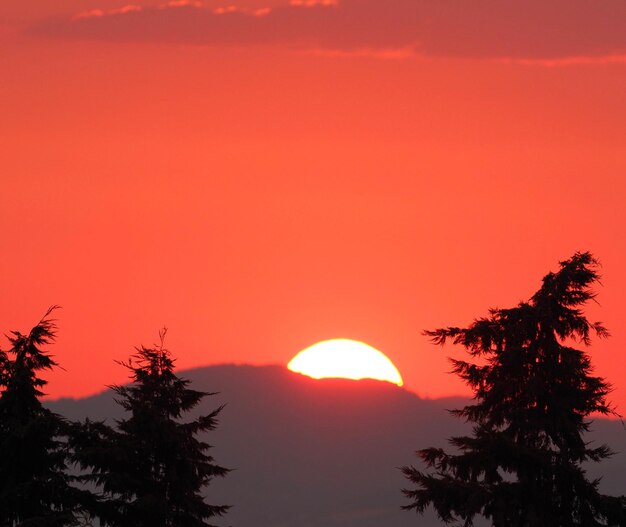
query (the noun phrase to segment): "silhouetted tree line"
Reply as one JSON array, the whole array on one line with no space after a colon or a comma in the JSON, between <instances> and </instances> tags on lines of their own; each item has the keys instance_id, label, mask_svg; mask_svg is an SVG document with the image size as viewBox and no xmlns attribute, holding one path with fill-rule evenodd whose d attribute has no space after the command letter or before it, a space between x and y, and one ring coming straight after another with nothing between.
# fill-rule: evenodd
<instances>
[{"instance_id":1,"label":"silhouetted tree line","mask_svg":"<svg viewBox=\"0 0 626 527\"><path fill-rule=\"evenodd\" d=\"M573 346L578 342L588 346L592 334L607 338L608 332L601 323L588 321L581 308L596 296L590 287L598 281L598 262L588 252L578 253L560 264L560 270L544 277L542 286L529 301L509 309L492 309L487 317L477 319L467 328L451 327L424 332L435 344L443 345L449 340L464 347L476 363L452 359L453 369L474 391L473 403L451 413L473 425L472 435L449 439L455 450L452 454L440 448L427 448L417 452L428 472L409 466L402 469L412 486L402 492L411 500L405 508L420 513L432 505L443 522L469 527L477 515L487 518L494 527L571 527L626 526L626 498L603 495L598 491L599 480L589 481L582 466L584 462L598 462L613 455L607 444L594 446L584 440L592 414L617 415L606 398L612 388L603 378L593 376L589 355Z\"/></svg>"},{"instance_id":2,"label":"silhouetted tree line","mask_svg":"<svg viewBox=\"0 0 626 527\"><path fill-rule=\"evenodd\" d=\"M420 513L432 505L443 522L470 527L477 515L488 519L494 527L565 527L626 526L626 497L605 496L598 491L599 480L588 481L582 463L601 461L613 454L607 445L594 446L584 440L592 414L617 415L606 398L612 387L602 378L593 376L589 355L573 346L578 341L587 346L593 334L606 338L608 331L599 323L589 322L581 308L596 296L590 287L598 281L597 262L590 253L578 253L544 278L542 286L529 300L509 309L494 309L465 328L450 327L424 333L441 346L449 340L464 347L477 363L453 359L453 369L474 391L473 403L451 413L473 425L472 435L451 438L452 454L436 447L417 451L427 471L410 466L402 468L412 487L403 491L410 501L404 508ZM0 351L0 527L57 527L89 525L94 517L106 527L208 527L210 518L223 515L229 507L206 504L201 493L214 477L225 476L228 470L216 464L198 433L215 429L221 406L209 414L186 422L182 418L210 393L196 391L174 373L174 361L164 345L165 330L158 345L151 348L139 347L124 365L130 372L132 384L112 387L127 416L112 427L101 421L72 422L44 408L40 400L45 382L39 375L57 365L41 347L54 341L56 329L52 307L27 336L13 331L8 352Z\"/></svg>"},{"instance_id":3,"label":"silhouetted tree line","mask_svg":"<svg viewBox=\"0 0 626 527\"><path fill-rule=\"evenodd\" d=\"M58 365L42 347L54 341L56 330L55 320L51 318L54 306L27 335L14 331L9 338L11 346L8 352L0 351L0 526L5 527L58 527L88 525L97 517L101 526L122 527L210 527L207 520L225 513L229 507L206 504L201 493L214 477L223 476L229 471L216 464L208 453L209 445L198 439L198 434L215 428L221 407L209 414L186 422L180 419L209 394L191 389L188 381L175 376L173 358L163 344L165 331L161 332L160 344L152 348L140 347L123 365L131 372L131 385L112 387L127 416L112 427L103 422L72 422L44 407L40 400L46 382L39 375Z\"/></svg>"}]
</instances>

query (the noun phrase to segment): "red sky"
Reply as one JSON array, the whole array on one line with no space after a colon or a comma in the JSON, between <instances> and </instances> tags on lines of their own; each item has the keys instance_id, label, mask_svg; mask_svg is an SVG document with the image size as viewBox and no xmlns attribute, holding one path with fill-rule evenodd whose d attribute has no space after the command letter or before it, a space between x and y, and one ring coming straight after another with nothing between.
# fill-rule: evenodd
<instances>
[{"instance_id":1,"label":"red sky","mask_svg":"<svg viewBox=\"0 0 626 527\"><path fill-rule=\"evenodd\" d=\"M5 1L0 9L0 229L4 255L0 262L0 330L28 330L51 304L59 304L59 340L52 349L64 370L51 374L48 394L81 396L125 380L125 371L113 361L126 358L135 345L154 343L163 324L169 328L168 343L183 368L219 363L285 363L301 349L319 340L336 337L359 339L382 350L399 368L409 389L429 398L466 392L450 374L446 356L462 350L434 348L421 334L422 329L468 324L491 307L508 307L531 296L545 274L578 250L592 250L603 263L603 283L590 314L606 323L614 337L594 343L590 351L599 373L615 384L614 399L626 413L626 275L625 199L626 189L626 34L626 2L590 0L458 3L446 0L344 0L335 5L290 5L282 0L241 2L235 12L216 15L217 1L164 8L157 0L128 4L111 0L34 1Z\"/></svg>"}]
</instances>

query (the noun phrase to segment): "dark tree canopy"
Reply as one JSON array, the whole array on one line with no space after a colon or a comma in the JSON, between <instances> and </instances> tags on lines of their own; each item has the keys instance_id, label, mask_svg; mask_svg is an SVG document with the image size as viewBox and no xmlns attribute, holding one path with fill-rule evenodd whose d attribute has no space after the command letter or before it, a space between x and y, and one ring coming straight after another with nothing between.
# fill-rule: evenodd
<instances>
[{"instance_id":1,"label":"dark tree canopy","mask_svg":"<svg viewBox=\"0 0 626 527\"><path fill-rule=\"evenodd\" d=\"M474 392L474 403L451 413L473 424L473 435L450 438L455 453L449 453L440 448L428 448L417 452L428 471L404 466L403 472L412 485L403 491L411 503L403 508L422 512L431 504L443 522L471 527L476 516L484 516L496 527L559 527L626 526L626 498L601 495L598 489L599 481L589 481L582 466L584 462L597 462L612 455L608 446L585 443L584 434L590 428L590 414L615 414L607 398L611 388L602 378L594 376L588 354L574 347L577 341L588 346L592 335L607 337L609 332L599 323L589 321L581 308L596 296L591 288L598 280L598 263L590 253L577 253L570 259L560 263L560 270L544 277L542 286L530 300L510 309L492 309L487 317L478 319L465 329L453 327L425 332L435 344L442 345L449 340L464 347L476 363L453 359L453 372L461 377Z\"/></svg>"},{"instance_id":2,"label":"dark tree canopy","mask_svg":"<svg viewBox=\"0 0 626 527\"><path fill-rule=\"evenodd\" d=\"M214 477L225 476L228 470L216 464L208 452L210 446L198 438L198 434L215 429L221 407L207 415L183 422L182 417L198 405L203 398L211 394L190 389L188 380L178 378L174 372L174 362L169 351L163 345L165 330L161 334L161 344L152 348L139 347L127 363L121 363L131 371L132 384L125 386L114 386L118 403L126 410L128 417L117 422L115 430L102 423L87 422L78 428L74 438L78 461L87 472L86 480L96 484L103 491L103 501L94 511L104 525L119 527L208 527L207 519L224 514L229 507L206 504L201 493Z\"/></svg>"},{"instance_id":3,"label":"dark tree canopy","mask_svg":"<svg viewBox=\"0 0 626 527\"><path fill-rule=\"evenodd\" d=\"M9 339L12 347L7 353L0 353L0 381L2 388L0 399L0 526L57 527L76 525L81 503L89 500L90 494L71 486L72 479L66 472L69 457L66 438L69 424L60 416L43 407L40 401L46 381L39 377L40 370L51 370L58 364L41 348L55 341L56 325L51 316L54 306L28 334L13 331Z\"/></svg>"}]
</instances>

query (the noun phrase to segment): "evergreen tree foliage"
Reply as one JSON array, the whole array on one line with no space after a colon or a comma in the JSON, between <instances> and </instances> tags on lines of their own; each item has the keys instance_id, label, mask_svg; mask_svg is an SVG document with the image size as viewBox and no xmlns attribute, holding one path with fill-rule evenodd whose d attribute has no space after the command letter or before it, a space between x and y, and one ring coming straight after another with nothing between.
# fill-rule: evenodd
<instances>
[{"instance_id":1,"label":"evergreen tree foliage","mask_svg":"<svg viewBox=\"0 0 626 527\"><path fill-rule=\"evenodd\" d=\"M8 380L9 371L10 363L8 356L6 352L0 349L0 395L6 387Z\"/></svg>"},{"instance_id":2,"label":"evergreen tree foliage","mask_svg":"<svg viewBox=\"0 0 626 527\"><path fill-rule=\"evenodd\" d=\"M117 422L115 430L100 422L87 422L76 429L73 439L77 460L87 473L84 479L98 486L103 494L103 501L92 511L99 517L102 524L117 527L210 527L206 520L224 514L229 507L206 504L200 492L216 477L226 476L228 470L216 464L207 452L210 446L196 437L199 433L214 430L221 407L208 414L183 422L181 418L199 404L203 398L213 394L190 389L188 380L177 377L174 371L174 360L163 344L165 333L163 329L160 344L152 348L140 347L127 363L120 363L131 371L131 385L112 387L117 395L116 402L126 410L128 417Z\"/></svg>"},{"instance_id":3,"label":"evergreen tree foliage","mask_svg":"<svg viewBox=\"0 0 626 527\"><path fill-rule=\"evenodd\" d=\"M590 429L590 414L616 414L606 399L611 387L603 379L594 376L588 354L574 347L577 341L589 346L592 334L605 338L609 334L601 324L589 322L581 308L596 297L591 288L598 281L597 262L590 253L577 253L570 259L560 263L560 271L545 276L542 286L530 300L510 309L494 309L464 329L453 327L425 332L435 344L442 345L449 340L464 347L476 363L452 359L453 372L461 377L474 391L473 403L451 413L473 424L473 435L450 438L455 453L449 453L440 448L428 448L417 452L428 471L421 471L412 466L404 467L403 472L412 485L403 491L411 502L403 508L421 513L431 504L442 521L470 527L476 515L486 517L494 527L561 527L626 526L626 498L602 495L598 489L599 480L588 480L582 463L597 462L612 455L607 445L595 446L584 441L584 433Z\"/></svg>"},{"instance_id":4,"label":"evergreen tree foliage","mask_svg":"<svg viewBox=\"0 0 626 527\"><path fill-rule=\"evenodd\" d=\"M14 331L9 338L12 347L9 351L0 353L0 380L2 387L0 398L0 526L5 527L59 527L76 525L82 504L89 501L90 493L71 487L72 478L66 472L69 461L67 442L68 422L60 416L43 407L40 398L46 382L38 376L40 371L53 369L58 364L40 348L55 341L56 325L51 316L56 306L49 309L41 321L26 335Z\"/></svg>"}]
</instances>

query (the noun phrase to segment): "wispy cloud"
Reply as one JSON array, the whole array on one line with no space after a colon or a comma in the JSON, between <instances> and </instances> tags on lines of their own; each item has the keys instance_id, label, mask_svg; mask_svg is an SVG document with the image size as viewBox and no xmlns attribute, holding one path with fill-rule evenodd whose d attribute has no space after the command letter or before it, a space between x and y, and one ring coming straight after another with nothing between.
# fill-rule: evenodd
<instances>
[{"instance_id":1,"label":"wispy cloud","mask_svg":"<svg viewBox=\"0 0 626 527\"><path fill-rule=\"evenodd\" d=\"M249 10L230 4L218 9L205 7L199 1L172 0L160 6L142 8L133 4L114 10L93 10L78 14L71 19L51 21L34 29L36 33L54 37L124 41L158 41L223 46L252 46L265 45L286 46L339 53L357 53L365 50L380 53L498 59L552 64L603 60L620 62L626 53L626 0L291 0L282 7Z\"/></svg>"},{"instance_id":2,"label":"wispy cloud","mask_svg":"<svg viewBox=\"0 0 626 527\"><path fill-rule=\"evenodd\" d=\"M90 18L98 18L108 16L117 15L121 15L134 12L138 12L142 10L142 7L137 5L127 5L120 8L112 9L106 11L101 9L94 9L86 11L79 13L72 18L73 21Z\"/></svg>"}]
</instances>

